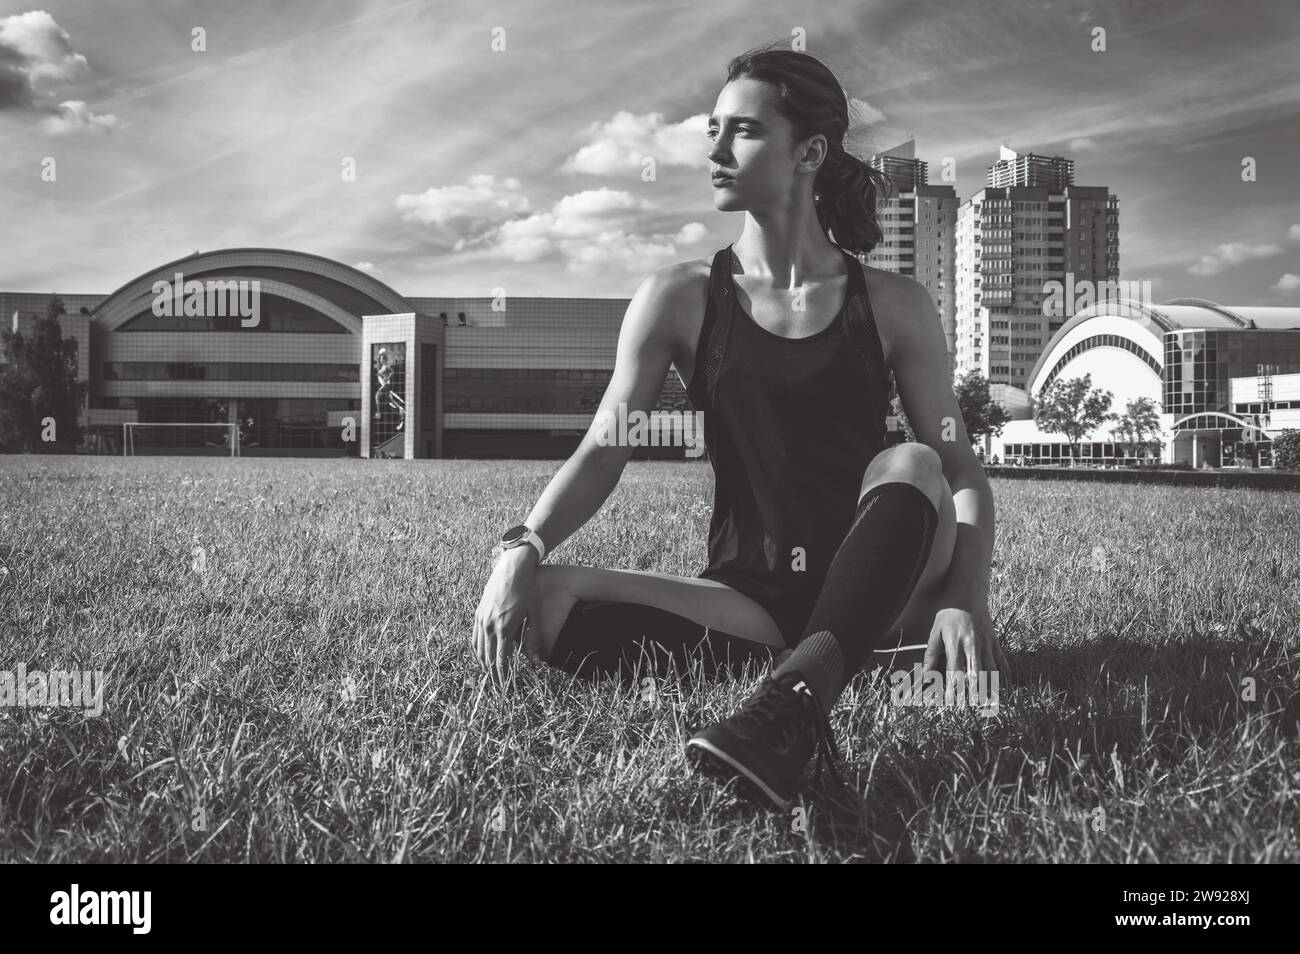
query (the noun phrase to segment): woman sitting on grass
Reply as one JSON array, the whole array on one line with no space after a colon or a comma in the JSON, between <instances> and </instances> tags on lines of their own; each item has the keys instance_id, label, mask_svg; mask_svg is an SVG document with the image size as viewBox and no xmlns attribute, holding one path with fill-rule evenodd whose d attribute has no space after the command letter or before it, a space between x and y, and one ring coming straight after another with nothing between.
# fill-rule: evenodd
<instances>
[{"instance_id":1,"label":"woman sitting on grass","mask_svg":"<svg viewBox=\"0 0 1300 954\"><path fill-rule=\"evenodd\" d=\"M732 60L708 126L715 208L746 213L740 238L707 259L679 263L653 273L637 287L620 330L615 367L592 429L557 472L521 526L508 531L475 615L473 639L478 659L504 682L514 651L575 673L635 673L644 656L684 666L692 659L737 664L756 658L776 665L734 715L691 736L686 749L696 767L720 778L742 777L777 807L789 806L819 741L835 755L827 715L848 680L872 659L894 658L906 636L921 637L925 667L986 674L1005 665L986 606L994 527L993 495L969 441L951 383L944 332L927 289L911 278L865 266L858 260L882 239L875 206L886 177L843 149L849 113L845 93L828 67L806 53L774 49L748 52ZM672 364L703 423L716 483L706 569L693 578L633 570L538 564L595 513L613 490L632 451L599 434L620 408L649 412ZM886 446L891 374L918 442Z\"/></svg>"}]
</instances>

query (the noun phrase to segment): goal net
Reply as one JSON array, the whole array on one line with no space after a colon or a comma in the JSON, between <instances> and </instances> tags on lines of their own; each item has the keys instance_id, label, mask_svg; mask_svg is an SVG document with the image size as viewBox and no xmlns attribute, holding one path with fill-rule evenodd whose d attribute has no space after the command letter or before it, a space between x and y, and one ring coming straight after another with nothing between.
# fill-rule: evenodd
<instances>
[{"instance_id":1,"label":"goal net","mask_svg":"<svg viewBox=\"0 0 1300 954\"><path fill-rule=\"evenodd\" d=\"M240 437L237 423L145 422L127 422L123 425L123 456L142 454L216 455L240 456Z\"/></svg>"}]
</instances>

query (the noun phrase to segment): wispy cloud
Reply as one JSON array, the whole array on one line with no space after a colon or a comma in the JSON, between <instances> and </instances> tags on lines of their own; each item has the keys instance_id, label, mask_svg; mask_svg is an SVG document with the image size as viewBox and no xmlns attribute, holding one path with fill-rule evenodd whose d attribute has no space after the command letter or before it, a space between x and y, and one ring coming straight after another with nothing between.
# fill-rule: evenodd
<instances>
[{"instance_id":1,"label":"wispy cloud","mask_svg":"<svg viewBox=\"0 0 1300 954\"><path fill-rule=\"evenodd\" d=\"M1220 244L1212 254L1202 256L1200 260L1188 269L1189 274L1201 276L1217 275L1226 268L1239 265L1254 260L1268 258L1282 254L1281 246L1274 244L1251 245L1240 242Z\"/></svg>"}]
</instances>

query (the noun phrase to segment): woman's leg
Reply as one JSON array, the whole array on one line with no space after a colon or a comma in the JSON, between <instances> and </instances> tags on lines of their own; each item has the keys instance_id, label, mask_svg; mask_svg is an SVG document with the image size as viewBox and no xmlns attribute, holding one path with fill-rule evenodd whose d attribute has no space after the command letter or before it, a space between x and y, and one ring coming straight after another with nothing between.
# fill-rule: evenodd
<instances>
[{"instance_id":1,"label":"woman's leg","mask_svg":"<svg viewBox=\"0 0 1300 954\"><path fill-rule=\"evenodd\" d=\"M937 452L925 445L909 442L881 452L869 465L853 523L833 558L798 645L732 716L693 734L687 744L687 755L700 770L720 778L745 778L776 806L786 810L795 797L806 762L819 749L835 760L834 736L826 717L850 677L865 666L878 649L897 644L897 638L922 642L930 629L924 614L930 613L950 564L956 536L955 511Z\"/></svg>"},{"instance_id":2,"label":"woman's leg","mask_svg":"<svg viewBox=\"0 0 1300 954\"><path fill-rule=\"evenodd\" d=\"M542 564L537 570L541 599L539 619L525 628L523 651L531 659L564 667L567 660L557 658L557 647L567 655L574 651L580 658L568 665L572 669L583 655L595 654L593 662L602 668L628 650L636 654L635 642L645 634L670 649L685 651L707 641L712 654L744 659L758 652L778 653L786 647L772 616L753 599L718 581L645 571ZM565 645L556 647L563 632ZM599 645L602 635L609 646Z\"/></svg>"},{"instance_id":3,"label":"woman's leg","mask_svg":"<svg viewBox=\"0 0 1300 954\"><path fill-rule=\"evenodd\" d=\"M674 612L641 603L579 600L575 603L558 636L548 661L553 666L583 678L610 673L625 681L634 676L675 674L685 676L696 673L710 679L723 670L739 676L746 665L752 665L755 678L765 672L779 652L778 648L704 626Z\"/></svg>"},{"instance_id":4,"label":"woman's leg","mask_svg":"<svg viewBox=\"0 0 1300 954\"><path fill-rule=\"evenodd\" d=\"M705 640L707 627L714 652L735 642L753 642L781 654L787 649L776 622L760 604L719 581L644 571L544 564L537 569L542 601L539 618L525 629L523 650L531 659L563 665L565 660L553 660L557 640L578 607L571 631L579 643L592 646L596 630L620 632L638 626L637 604L648 608L638 625L663 637L662 642L678 645ZM872 460L863 477L860 500L880 484L903 481L917 485L936 506L939 518L927 562L903 611L884 637L876 639L871 647L885 652L868 654L869 662L898 665L905 657L891 653L901 639L908 643L925 643L956 538L955 507L937 454L925 444L907 443L883 451Z\"/></svg>"},{"instance_id":5,"label":"woman's leg","mask_svg":"<svg viewBox=\"0 0 1300 954\"><path fill-rule=\"evenodd\" d=\"M867 661L866 668L892 664L893 668L907 668L923 659L924 649L901 649L897 647L924 647L940 605L957 537L957 524L952 491L942 471L941 461L928 445L910 443L899 447L925 448L920 454L930 460L906 462L893 458L882 460L879 454L864 476L860 499L875 485L894 480L910 480L923 490L937 509L938 523L928 560L916 587L895 624L872 652L873 659ZM916 479L904 476L910 469Z\"/></svg>"},{"instance_id":6,"label":"woman's leg","mask_svg":"<svg viewBox=\"0 0 1300 954\"><path fill-rule=\"evenodd\" d=\"M903 656L889 652L899 646L926 643L951 560L956 537L955 507L937 452L926 445L910 442L883 451L871 463L864 477L856 519L830 566L800 642L774 675L796 670L805 676L827 713L849 679L868 665L919 661L924 650L913 650Z\"/></svg>"}]
</instances>

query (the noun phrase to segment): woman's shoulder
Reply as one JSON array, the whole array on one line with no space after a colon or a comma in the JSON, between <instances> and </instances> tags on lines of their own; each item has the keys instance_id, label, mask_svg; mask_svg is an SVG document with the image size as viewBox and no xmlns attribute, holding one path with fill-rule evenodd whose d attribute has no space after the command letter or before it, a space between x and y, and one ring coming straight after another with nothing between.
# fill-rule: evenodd
<instances>
[{"instance_id":1,"label":"woman's shoulder","mask_svg":"<svg viewBox=\"0 0 1300 954\"><path fill-rule=\"evenodd\" d=\"M676 294L692 292L702 286L707 287L712 265L712 256L680 261L663 267L652 274L658 281L662 282L666 288Z\"/></svg>"},{"instance_id":2,"label":"woman's shoulder","mask_svg":"<svg viewBox=\"0 0 1300 954\"><path fill-rule=\"evenodd\" d=\"M868 292L874 310L878 310L878 304L886 308L896 308L914 301L917 293L929 296L924 286L911 276L867 265L862 265Z\"/></svg>"},{"instance_id":3,"label":"woman's shoulder","mask_svg":"<svg viewBox=\"0 0 1300 954\"><path fill-rule=\"evenodd\" d=\"M653 296L669 303L671 312L676 315L691 315L698 309L702 310L707 303L712 260L711 256L707 258L684 260L661 267L647 276L643 283Z\"/></svg>"},{"instance_id":4,"label":"woman's shoulder","mask_svg":"<svg viewBox=\"0 0 1300 954\"><path fill-rule=\"evenodd\" d=\"M908 329L907 322L916 322L918 310L927 306L934 308L928 289L911 276L870 266L864 265L863 269L868 297L883 351L891 366L896 347L902 336Z\"/></svg>"}]
</instances>

